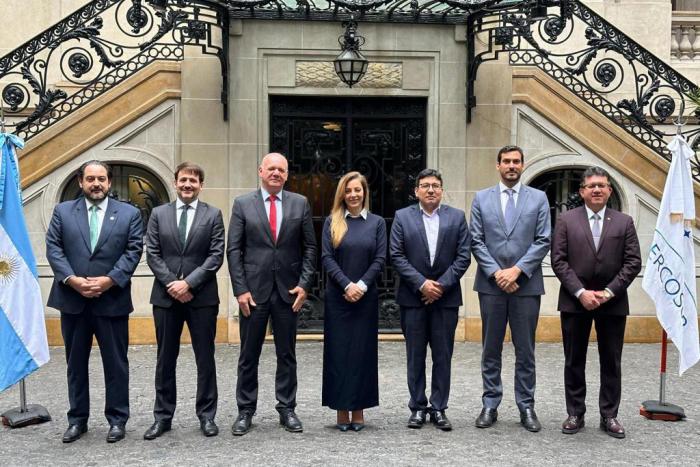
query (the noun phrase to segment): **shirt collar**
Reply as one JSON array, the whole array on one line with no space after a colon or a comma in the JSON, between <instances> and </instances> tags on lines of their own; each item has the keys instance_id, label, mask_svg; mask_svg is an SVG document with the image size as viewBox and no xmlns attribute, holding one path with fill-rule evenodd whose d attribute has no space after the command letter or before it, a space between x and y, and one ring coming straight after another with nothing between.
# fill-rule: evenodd
<instances>
[{"instance_id":1,"label":"shirt collar","mask_svg":"<svg viewBox=\"0 0 700 467\"><path fill-rule=\"evenodd\" d=\"M86 196L85 198L86 206L88 210L89 211L92 206L95 205L99 207L99 211L106 212L109 200L107 195L103 200L96 204L91 202Z\"/></svg>"},{"instance_id":2,"label":"shirt collar","mask_svg":"<svg viewBox=\"0 0 700 467\"><path fill-rule=\"evenodd\" d=\"M515 194L519 194L520 191L522 187L522 183L523 182L519 181L512 188L510 188L514 190ZM500 183L499 181L499 193L502 193L509 188L501 181Z\"/></svg>"},{"instance_id":3,"label":"shirt collar","mask_svg":"<svg viewBox=\"0 0 700 467\"><path fill-rule=\"evenodd\" d=\"M178 197L176 200L176 209L179 210L186 204ZM190 203L189 204L190 207L194 210L196 210L198 203L198 199L196 199Z\"/></svg>"},{"instance_id":4,"label":"shirt collar","mask_svg":"<svg viewBox=\"0 0 700 467\"><path fill-rule=\"evenodd\" d=\"M590 220L595 213L591 210L588 206L584 205L587 213L587 219L589 219ZM599 215L601 220L603 219L605 214L606 206L604 206L597 214Z\"/></svg>"},{"instance_id":5,"label":"shirt collar","mask_svg":"<svg viewBox=\"0 0 700 467\"><path fill-rule=\"evenodd\" d=\"M344 217L352 217L350 218L358 217L362 217L365 221L367 218L367 209L362 209L360 212L359 216L352 216L352 215L349 210L348 211L346 208Z\"/></svg>"},{"instance_id":6,"label":"shirt collar","mask_svg":"<svg viewBox=\"0 0 700 467\"><path fill-rule=\"evenodd\" d=\"M267 201L270 195L270 193L262 187L260 187L262 197L263 201ZM284 190L282 190L276 195L275 195L277 199L281 201L283 197L283 194Z\"/></svg>"},{"instance_id":7,"label":"shirt collar","mask_svg":"<svg viewBox=\"0 0 700 467\"><path fill-rule=\"evenodd\" d=\"M431 218L437 214L439 214L439 213L441 206L442 205L438 205L434 211L433 210L432 214L428 214L427 211L425 211L420 203L418 203L418 205L419 209L424 216Z\"/></svg>"}]
</instances>

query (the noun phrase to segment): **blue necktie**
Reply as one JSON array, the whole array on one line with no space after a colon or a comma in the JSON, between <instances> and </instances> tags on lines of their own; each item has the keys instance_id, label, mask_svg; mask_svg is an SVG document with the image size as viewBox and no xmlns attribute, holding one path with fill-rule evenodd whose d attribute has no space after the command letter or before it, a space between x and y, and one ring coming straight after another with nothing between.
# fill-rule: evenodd
<instances>
[{"instance_id":1,"label":"blue necktie","mask_svg":"<svg viewBox=\"0 0 700 467\"><path fill-rule=\"evenodd\" d=\"M504 217L507 229L510 230L512 227L515 220L515 215L516 209L515 211L514 190L512 189L506 189L506 194L507 192L508 197L505 208Z\"/></svg>"},{"instance_id":2,"label":"blue necktie","mask_svg":"<svg viewBox=\"0 0 700 467\"><path fill-rule=\"evenodd\" d=\"M98 236L99 222L98 213L99 207L95 205L90 207L89 229L90 231L90 242L91 252L94 252L95 247L98 240Z\"/></svg>"}]
</instances>

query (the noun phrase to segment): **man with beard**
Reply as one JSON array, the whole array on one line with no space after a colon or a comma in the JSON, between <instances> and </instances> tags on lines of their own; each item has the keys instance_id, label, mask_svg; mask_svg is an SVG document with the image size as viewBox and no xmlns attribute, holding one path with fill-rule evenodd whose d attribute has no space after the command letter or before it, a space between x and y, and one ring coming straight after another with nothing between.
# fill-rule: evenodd
<instances>
[{"instance_id":1,"label":"man with beard","mask_svg":"<svg viewBox=\"0 0 700 467\"><path fill-rule=\"evenodd\" d=\"M296 356L295 349L298 314L311 288L316 259L316 243L309 203L306 198L298 194L283 190L288 174L288 162L282 154L270 153L263 158L258 170L261 188L235 199L232 211L228 235L227 256L233 291L239 306L240 337L241 341L236 396L239 413L232 428L233 435L240 436L248 432L257 407L258 385L258 364L269 320L271 319L277 360L275 390L280 423L288 432L302 432L304 427L295 412L297 384Z\"/></svg>"},{"instance_id":2,"label":"man with beard","mask_svg":"<svg viewBox=\"0 0 700 467\"><path fill-rule=\"evenodd\" d=\"M176 167L174 177L177 200L153 209L149 220L146 238L146 254L148 264L155 276L150 301L152 305L158 347L155 377L156 397L154 408L155 423L144 433L144 439L153 440L170 430L177 400L176 383L176 367L183 327L186 321L191 338L197 370L196 411L204 437L216 436L219 430L214 420L217 408L218 395L214 357L217 315L219 310L219 298L216 274L223 262L224 250L224 225L221 211L197 198L204 185L204 170L192 162L184 162Z\"/></svg>"},{"instance_id":3,"label":"man with beard","mask_svg":"<svg viewBox=\"0 0 700 467\"><path fill-rule=\"evenodd\" d=\"M475 423L478 428L490 428L497 419L497 408L502 400L501 355L507 325L509 325L515 352L515 397L522 425L527 431L536 432L542 428L534 410L535 374L535 333L539 315L540 299L544 291L541 263L549 249L551 225L548 201L545 192L523 185L520 181L524 160L523 150L516 146L505 146L498 152L497 165L501 180L497 185L478 192L472 204L471 221L472 251L479 265L473 289L478 292L482 322L482 377L483 383L482 410Z\"/></svg>"},{"instance_id":4,"label":"man with beard","mask_svg":"<svg viewBox=\"0 0 700 467\"><path fill-rule=\"evenodd\" d=\"M131 297L131 277L137 266L142 252L142 222L139 210L127 204L107 197L112 175L111 168L102 161L93 160L82 164L77 173L78 183L84 195L75 200L61 203L55 207L46 238L47 258L55 276L47 305L61 311L61 328L65 347L70 408L67 415L69 425L63 436L63 443L73 442L86 432L90 410L88 364L93 338L96 337L103 363L106 393L105 415L110 426L106 442L113 443L125 438L125 423L129 417L129 374L127 354L128 342L128 317L133 308Z\"/></svg>"}]
</instances>

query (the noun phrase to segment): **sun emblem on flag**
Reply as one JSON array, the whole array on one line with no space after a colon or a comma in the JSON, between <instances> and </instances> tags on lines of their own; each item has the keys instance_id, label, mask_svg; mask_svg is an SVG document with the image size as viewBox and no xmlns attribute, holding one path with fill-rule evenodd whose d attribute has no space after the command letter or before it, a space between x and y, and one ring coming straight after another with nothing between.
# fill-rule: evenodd
<instances>
[{"instance_id":1,"label":"sun emblem on flag","mask_svg":"<svg viewBox=\"0 0 700 467\"><path fill-rule=\"evenodd\" d=\"M5 255L0 254L0 284L7 285L13 281L17 275L19 268L19 261L17 258Z\"/></svg>"}]
</instances>

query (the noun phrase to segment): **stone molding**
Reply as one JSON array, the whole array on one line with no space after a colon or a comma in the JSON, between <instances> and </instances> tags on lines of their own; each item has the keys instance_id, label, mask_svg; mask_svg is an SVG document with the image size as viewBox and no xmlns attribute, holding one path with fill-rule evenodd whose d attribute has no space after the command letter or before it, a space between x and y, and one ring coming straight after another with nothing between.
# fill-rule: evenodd
<instances>
[{"instance_id":1,"label":"stone molding","mask_svg":"<svg viewBox=\"0 0 700 467\"><path fill-rule=\"evenodd\" d=\"M295 68L295 78L296 86L301 87L315 87L326 88L345 87L346 85L342 83L335 72L333 63L326 61L296 61ZM358 88L402 88L403 63L389 63L375 62L369 64L367 72L361 81L354 86Z\"/></svg>"}]
</instances>

